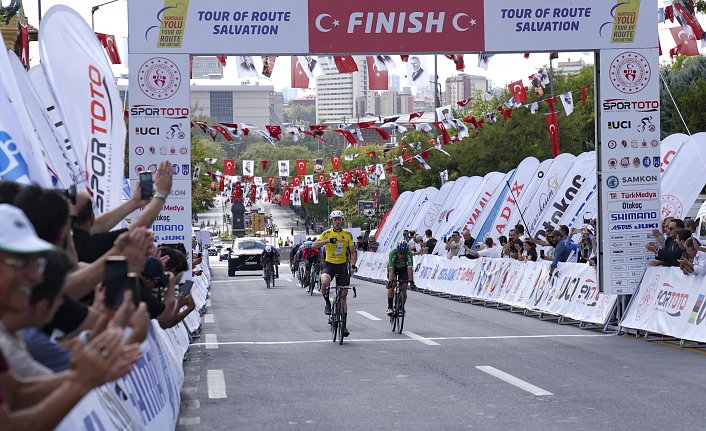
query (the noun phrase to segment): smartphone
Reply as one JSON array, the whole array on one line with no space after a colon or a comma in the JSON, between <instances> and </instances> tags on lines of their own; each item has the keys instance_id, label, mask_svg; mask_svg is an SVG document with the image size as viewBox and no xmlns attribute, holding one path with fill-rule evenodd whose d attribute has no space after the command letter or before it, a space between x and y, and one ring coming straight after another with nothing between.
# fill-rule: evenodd
<instances>
[{"instance_id":1,"label":"smartphone","mask_svg":"<svg viewBox=\"0 0 706 431\"><path fill-rule=\"evenodd\" d=\"M182 283L180 290L181 296L185 296L189 295L192 287L194 283L192 280L187 280Z\"/></svg>"},{"instance_id":2,"label":"smartphone","mask_svg":"<svg viewBox=\"0 0 706 431\"><path fill-rule=\"evenodd\" d=\"M545 257L545 253L543 249L541 250L540 251L540 257L543 259Z\"/></svg>"},{"instance_id":3,"label":"smartphone","mask_svg":"<svg viewBox=\"0 0 706 431\"><path fill-rule=\"evenodd\" d=\"M140 172L139 176L140 196L142 200L151 200L153 193L153 178L151 172L147 171L148 172Z\"/></svg>"},{"instance_id":4,"label":"smartphone","mask_svg":"<svg viewBox=\"0 0 706 431\"><path fill-rule=\"evenodd\" d=\"M127 258L123 256L112 256L107 258L104 274L103 283L105 302L105 306L112 310L117 310L122 303L125 290L127 275Z\"/></svg>"},{"instance_id":5,"label":"smartphone","mask_svg":"<svg viewBox=\"0 0 706 431\"><path fill-rule=\"evenodd\" d=\"M140 289L140 278L139 274L135 273L128 273L126 277L126 289L132 291L132 295L133 303L135 307L139 306L141 300Z\"/></svg>"}]
</instances>

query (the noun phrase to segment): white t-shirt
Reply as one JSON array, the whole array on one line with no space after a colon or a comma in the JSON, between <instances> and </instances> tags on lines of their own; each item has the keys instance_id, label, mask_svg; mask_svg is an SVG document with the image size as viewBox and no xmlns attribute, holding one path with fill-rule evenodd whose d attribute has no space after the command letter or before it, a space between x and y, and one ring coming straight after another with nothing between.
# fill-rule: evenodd
<instances>
[{"instance_id":1,"label":"white t-shirt","mask_svg":"<svg viewBox=\"0 0 706 431\"><path fill-rule=\"evenodd\" d=\"M450 246L448 250L447 251L447 257L449 258L457 256L461 247L464 243L461 241L450 241Z\"/></svg>"}]
</instances>

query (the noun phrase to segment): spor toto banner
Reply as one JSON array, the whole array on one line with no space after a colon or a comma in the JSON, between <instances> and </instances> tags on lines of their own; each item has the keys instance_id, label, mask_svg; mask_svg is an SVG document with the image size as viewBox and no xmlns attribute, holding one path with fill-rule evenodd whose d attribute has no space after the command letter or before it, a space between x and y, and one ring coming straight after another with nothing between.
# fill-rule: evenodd
<instances>
[{"instance_id":1,"label":"spor toto banner","mask_svg":"<svg viewBox=\"0 0 706 431\"><path fill-rule=\"evenodd\" d=\"M86 187L92 198L96 216L122 205L124 153L126 135L123 110L116 83L105 53L93 32L82 17L70 8L63 6L54 6L45 15L39 37L42 64L49 84L65 120L70 140L79 155L79 163L84 163L87 177Z\"/></svg>"}]
</instances>

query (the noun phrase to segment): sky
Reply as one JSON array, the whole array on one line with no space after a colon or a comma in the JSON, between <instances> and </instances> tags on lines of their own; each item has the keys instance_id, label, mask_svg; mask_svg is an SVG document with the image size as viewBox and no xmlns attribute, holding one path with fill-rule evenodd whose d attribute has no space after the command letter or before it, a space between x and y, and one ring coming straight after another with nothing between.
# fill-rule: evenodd
<instances>
[{"instance_id":1,"label":"sky","mask_svg":"<svg viewBox=\"0 0 706 431\"><path fill-rule=\"evenodd\" d=\"M495 87L504 87L509 83L522 78L529 85L528 77L538 69L548 64L548 54L543 53L530 54L530 59L524 59L523 54L507 54L497 55L492 58L487 71L476 66L477 58L475 54L466 55L464 73L483 76L491 80ZM102 6L94 15L95 23L95 31L122 37L128 37L127 0L119 0L114 3ZM109 0L88 1L84 0L42 0L42 13L45 14L50 7L57 4L63 4L76 10L91 25L91 6L103 3ZM260 85L273 85L277 91L290 86L290 62L288 58L280 58L277 63L271 80L263 77L260 81ZM457 74L453 62L440 55L438 59L438 70L439 80L442 84L447 77ZM593 63L593 53L573 52L575 53L560 53L558 61L577 60L581 59L589 64ZM37 0L25 0L24 5L25 12L31 24L37 26L38 22ZM660 28L660 38L663 52L667 53L675 44L667 28ZM225 66L224 78L237 82L236 66ZM38 43L32 42L30 48L30 61L35 65L39 58ZM405 68L398 55L394 57L399 69L389 73L403 75ZM426 56L427 70L433 71L433 56ZM117 73L127 73L126 67L120 65L113 70ZM698 18L702 25L706 27L706 17L700 14ZM661 62L669 61L668 53L660 58ZM706 53L706 45L700 49L702 54ZM127 56L120 52L124 62ZM230 64L235 64L235 60L230 58ZM406 80L402 77L402 87ZM669 26L677 26L676 22Z\"/></svg>"}]
</instances>

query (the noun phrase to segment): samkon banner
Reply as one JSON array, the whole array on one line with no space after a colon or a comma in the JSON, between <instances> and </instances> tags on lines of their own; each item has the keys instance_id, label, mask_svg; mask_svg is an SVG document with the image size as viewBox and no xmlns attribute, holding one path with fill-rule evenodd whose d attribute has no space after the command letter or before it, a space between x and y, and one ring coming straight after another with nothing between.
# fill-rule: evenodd
<instances>
[{"instance_id":1,"label":"samkon banner","mask_svg":"<svg viewBox=\"0 0 706 431\"><path fill-rule=\"evenodd\" d=\"M392 1L388 0L363 0L343 2L334 2L327 0L309 0L309 23L310 53L369 53L373 52L408 53L437 53L440 49L446 52L459 52L482 51L484 46L483 0Z\"/></svg>"},{"instance_id":2,"label":"samkon banner","mask_svg":"<svg viewBox=\"0 0 706 431\"><path fill-rule=\"evenodd\" d=\"M129 14L129 53L161 53L238 54L302 54L308 52L307 13L307 0L269 0L265 2L209 0L144 0L128 2Z\"/></svg>"},{"instance_id":3,"label":"samkon banner","mask_svg":"<svg viewBox=\"0 0 706 431\"><path fill-rule=\"evenodd\" d=\"M492 0L485 3L486 52L529 52L539 50L567 50L657 47L657 0L579 0L568 2L564 0Z\"/></svg>"}]
</instances>

